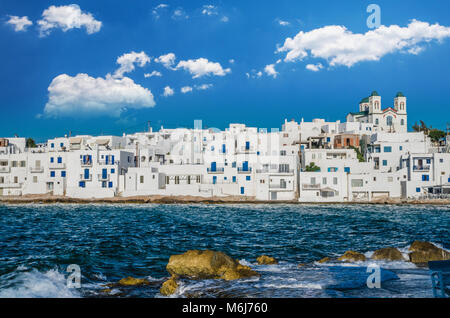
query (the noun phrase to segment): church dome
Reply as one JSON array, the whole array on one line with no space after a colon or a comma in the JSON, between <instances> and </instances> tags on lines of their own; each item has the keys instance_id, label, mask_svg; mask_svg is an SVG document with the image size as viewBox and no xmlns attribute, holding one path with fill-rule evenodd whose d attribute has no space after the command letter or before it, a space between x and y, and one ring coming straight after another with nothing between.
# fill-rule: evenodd
<instances>
[{"instance_id":1,"label":"church dome","mask_svg":"<svg viewBox=\"0 0 450 318\"><path fill-rule=\"evenodd\" d=\"M371 98L373 96L380 96L377 91L373 91L371 94Z\"/></svg>"},{"instance_id":2,"label":"church dome","mask_svg":"<svg viewBox=\"0 0 450 318\"><path fill-rule=\"evenodd\" d=\"M367 98L363 98L360 102L360 104L364 103L368 103L369 101L369 97L365 97Z\"/></svg>"},{"instance_id":3,"label":"church dome","mask_svg":"<svg viewBox=\"0 0 450 318\"><path fill-rule=\"evenodd\" d=\"M396 97L405 97L403 93L402 92L398 92L396 95Z\"/></svg>"}]
</instances>

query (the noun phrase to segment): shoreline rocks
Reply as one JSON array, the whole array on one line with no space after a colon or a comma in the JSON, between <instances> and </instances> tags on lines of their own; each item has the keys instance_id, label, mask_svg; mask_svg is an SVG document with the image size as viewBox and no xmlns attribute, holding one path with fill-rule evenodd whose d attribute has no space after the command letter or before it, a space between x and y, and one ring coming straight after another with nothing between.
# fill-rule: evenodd
<instances>
[{"instance_id":1,"label":"shoreline rocks","mask_svg":"<svg viewBox=\"0 0 450 318\"><path fill-rule=\"evenodd\" d=\"M433 261L450 260L450 253L440 248L429 242L421 241L414 241L411 245L409 249L410 253L409 254L409 259L412 263L419 264L428 263L426 262Z\"/></svg>"},{"instance_id":2,"label":"shoreline rocks","mask_svg":"<svg viewBox=\"0 0 450 318\"><path fill-rule=\"evenodd\" d=\"M147 280L145 279L135 278L130 276L120 280L117 284L121 286L135 286L148 285L151 283Z\"/></svg>"},{"instance_id":3,"label":"shoreline rocks","mask_svg":"<svg viewBox=\"0 0 450 318\"><path fill-rule=\"evenodd\" d=\"M374 252L371 258L372 259L376 260L380 260L397 261L404 260L404 258L402 254L397 248L387 247L385 248L379 249Z\"/></svg>"},{"instance_id":4,"label":"shoreline rocks","mask_svg":"<svg viewBox=\"0 0 450 318\"><path fill-rule=\"evenodd\" d=\"M278 264L278 262L275 258L265 255L260 255L256 260L259 265L273 265Z\"/></svg>"},{"instance_id":5,"label":"shoreline rocks","mask_svg":"<svg viewBox=\"0 0 450 318\"><path fill-rule=\"evenodd\" d=\"M316 261L321 264L325 263L330 262L331 259L329 257L325 257L321 259L322 260Z\"/></svg>"},{"instance_id":6,"label":"shoreline rocks","mask_svg":"<svg viewBox=\"0 0 450 318\"><path fill-rule=\"evenodd\" d=\"M160 293L165 296L173 295L178 287L178 284L175 276L172 276L172 277L163 283L160 289Z\"/></svg>"},{"instance_id":7,"label":"shoreline rocks","mask_svg":"<svg viewBox=\"0 0 450 318\"><path fill-rule=\"evenodd\" d=\"M169 273L178 277L182 277L192 279L219 279L232 280L242 278L246 278L254 276L259 276L258 272L253 271L250 267L239 264L239 262L222 252L218 252L209 250L189 250L183 254L173 255L170 258L166 268Z\"/></svg>"},{"instance_id":8,"label":"shoreline rocks","mask_svg":"<svg viewBox=\"0 0 450 318\"><path fill-rule=\"evenodd\" d=\"M365 255L355 251L349 250L350 251L346 251L342 256L338 258L339 261L350 262L365 261L366 259Z\"/></svg>"}]
</instances>

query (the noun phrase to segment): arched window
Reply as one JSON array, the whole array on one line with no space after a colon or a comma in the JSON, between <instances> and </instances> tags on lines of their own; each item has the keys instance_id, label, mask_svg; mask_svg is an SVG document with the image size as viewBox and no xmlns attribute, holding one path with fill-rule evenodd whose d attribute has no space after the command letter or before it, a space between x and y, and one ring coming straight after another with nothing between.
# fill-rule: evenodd
<instances>
[{"instance_id":1,"label":"arched window","mask_svg":"<svg viewBox=\"0 0 450 318\"><path fill-rule=\"evenodd\" d=\"M392 116L388 116L386 119L387 126L392 126L393 124L393 118Z\"/></svg>"},{"instance_id":2,"label":"arched window","mask_svg":"<svg viewBox=\"0 0 450 318\"><path fill-rule=\"evenodd\" d=\"M404 108L405 106L404 102L401 102L400 105L400 109L402 110L406 109Z\"/></svg>"},{"instance_id":3,"label":"arched window","mask_svg":"<svg viewBox=\"0 0 450 318\"><path fill-rule=\"evenodd\" d=\"M375 103L375 109L379 109L379 103L377 100Z\"/></svg>"},{"instance_id":4,"label":"arched window","mask_svg":"<svg viewBox=\"0 0 450 318\"><path fill-rule=\"evenodd\" d=\"M405 120L403 119L401 119L401 125L404 126L405 124Z\"/></svg>"},{"instance_id":5,"label":"arched window","mask_svg":"<svg viewBox=\"0 0 450 318\"><path fill-rule=\"evenodd\" d=\"M379 120L377 117L375 120L375 124L378 125L379 125Z\"/></svg>"}]
</instances>

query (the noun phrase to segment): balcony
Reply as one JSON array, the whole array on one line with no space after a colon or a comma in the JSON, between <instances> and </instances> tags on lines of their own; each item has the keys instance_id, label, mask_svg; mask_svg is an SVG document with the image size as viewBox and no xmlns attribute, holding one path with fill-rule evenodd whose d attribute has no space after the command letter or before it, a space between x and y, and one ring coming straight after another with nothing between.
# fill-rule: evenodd
<instances>
[{"instance_id":1,"label":"balcony","mask_svg":"<svg viewBox=\"0 0 450 318\"><path fill-rule=\"evenodd\" d=\"M42 173L44 172L44 168L42 167L29 167L30 172L33 173Z\"/></svg>"},{"instance_id":2,"label":"balcony","mask_svg":"<svg viewBox=\"0 0 450 318\"><path fill-rule=\"evenodd\" d=\"M22 183L0 183L0 188L20 188L22 187Z\"/></svg>"},{"instance_id":3,"label":"balcony","mask_svg":"<svg viewBox=\"0 0 450 318\"><path fill-rule=\"evenodd\" d=\"M288 190L287 188L287 184L285 183L281 183L279 184L269 184L269 189Z\"/></svg>"},{"instance_id":4,"label":"balcony","mask_svg":"<svg viewBox=\"0 0 450 318\"><path fill-rule=\"evenodd\" d=\"M271 174L286 175L292 175L294 172L294 170L292 169L287 170L273 169L256 169L256 173L267 173Z\"/></svg>"},{"instance_id":5,"label":"balcony","mask_svg":"<svg viewBox=\"0 0 450 318\"><path fill-rule=\"evenodd\" d=\"M80 160L80 163L82 167L92 167L92 161L88 160Z\"/></svg>"},{"instance_id":6,"label":"balcony","mask_svg":"<svg viewBox=\"0 0 450 318\"><path fill-rule=\"evenodd\" d=\"M64 169L66 168L66 164L64 163L58 163L52 162L54 163L49 163L49 169Z\"/></svg>"},{"instance_id":7,"label":"balcony","mask_svg":"<svg viewBox=\"0 0 450 318\"><path fill-rule=\"evenodd\" d=\"M321 185L319 184L302 184L302 189L305 190L319 190L321 187Z\"/></svg>"},{"instance_id":8,"label":"balcony","mask_svg":"<svg viewBox=\"0 0 450 318\"><path fill-rule=\"evenodd\" d=\"M246 169L239 167L238 168L238 173L244 174L248 174L252 172L252 168L248 168Z\"/></svg>"},{"instance_id":9,"label":"balcony","mask_svg":"<svg viewBox=\"0 0 450 318\"><path fill-rule=\"evenodd\" d=\"M98 174L98 180L101 181L108 181L110 178L110 174L105 175L101 174Z\"/></svg>"},{"instance_id":10,"label":"balcony","mask_svg":"<svg viewBox=\"0 0 450 318\"><path fill-rule=\"evenodd\" d=\"M413 171L417 171L424 172L430 171L431 166L429 165L422 166L424 165L420 166L415 166L413 167Z\"/></svg>"},{"instance_id":11,"label":"balcony","mask_svg":"<svg viewBox=\"0 0 450 318\"><path fill-rule=\"evenodd\" d=\"M236 149L236 153L240 154L251 153L256 153L256 151L255 147L250 147L248 148L244 146L240 147L237 147Z\"/></svg>"},{"instance_id":12,"label":"balcony","mask_svg":"<svg viewBox=\"0 0 450 318\"><path fill-rule=\"evenodd\" d=\"M91 181L92 179L92 174L90 174L87 176L84 174L80 174L80 180L85 181Z\"/></svg>"},{"instance_id":13,"label":"balcony","mask_svg":"<svg viewBox=\"0 0 450 318\"><path fill-rule=\"evenodd\" d=\"M220 168L211 169L213 168L207 168L207 172L211 174L223 174L224 172L224 168L222 167Z\"/></svg>"},{"instance_id":14,"label":"balcony","mask_svg":"<svg viewBox=\"0 0 450 318\"><path fill-rule=\"evenodd\" d=\"M10 167L8 166L0 166L0 173L9 173L10 171Z\"/></svg>"}]
</instances>

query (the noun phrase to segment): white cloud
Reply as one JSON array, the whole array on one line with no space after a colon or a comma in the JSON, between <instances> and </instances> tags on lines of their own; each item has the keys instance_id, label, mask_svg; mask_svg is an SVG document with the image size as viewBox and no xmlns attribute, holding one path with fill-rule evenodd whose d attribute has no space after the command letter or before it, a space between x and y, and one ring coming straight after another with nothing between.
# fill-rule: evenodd
<instances>
[{"instance_id":1,"label":"white cloud","mask_svg":"<svg viewBox=\"0 0 450 318\"><path fill-rule=\"evenodd\" d=\"M220 19L222 20L220 21L225 23L229 21L229 18L226 16L224 16Z\"/></svg>"},{"instance_id":2,"label":"white cloud","mask_svg":"<svg viewBox=\"0 0 450 318\"><path fill-rule=\"evenodd\" d=\"M216 7L213 5L203 5L202 14L205 15L211 16L212 15L217 15L218 13L217 7Z\"/></svg>"},{"instance_id":3,"label":"white cloud","mask_svg":"<svg viewBox=\"0 0 450 318\"><path fill-rule=\"evenodd\" d=\"M135 83L132 79L125 77L118 79L108 75L104 78L100 77L96 78L92 77L87 74L80 73L73 77L66 74L62 74L54 78L48 88L49 94L49 98L44 110L44 114L51 117L63 116L100 115L117 117L127 108L139 109L153 107L155 103L153 96L150 90Z\"/></svg>"},{"instance_id":4,"label":"white cloud","mask_svg":"<svg viewBox=\"0 0 450 318\"><path fill-rule=\"evenodd\" d=\"M194 87L198 90L206 90L214 86L211 84L203 84L201 85L197 85Z\"/></svg>"},{"instance_id":5,"label":"white cloud","mask_svg":"<svg viewBox=\"0 0 450 318\"><path fill-rule=\"evenodd\" d=\"M172 15L172 19L177 20L184 20L189 18L189 17L186 13L183 8L180 7L175 10L174 11Z\"/></svg>"},{"instance_id":6,"label":"white cloud","mask_svg":"<svg viewBox=\"0 0 450 318\"><path fill-rule=\"evenodd\" d=\"M259 78L263 75L262 71L257 71L254 69L250 70L252 71L246 73L247 78Z\"/></svg>"},{"instance_id":7,"label":"white cloud","mask_svg":"<svg viewBox=\"0 0 450 318\"><path fill-rule=\"evenodd\" d=\"M193 78L198 78L207 75L224 76L232 71L228 68L224 70L220 64L221 63L207 61L209 60L205 58L199 58L195 60L180 61L176 67L176 69L182 68L190 72Z\"/></svg>"},{"instance_id":8,"label":"white cloud","mask_svg":"<svg viewBox=\"0 0 450 318\"><path fill-rule=\"evenodd\" d=\"M270 64L265 66L264 71L267 75L272 76L274 78L276 78L279 73L275 70L275 64Z\"/></svg>"},{"instance_id":9,"label":"white cloud","mask_svg":"<svg viewBox=\"0 0 450 318\"><path fill-rule=\"evenodd\" d=\"M102 22L95 20L91 13L82 12L79 6L75 4L63 6L51 6L47 9L43 11L42 16L43 18L37 22L39 26L41 36L46 36L55 28L60 28L65 32L71 29L84 27L89 35L98 32L102 26Z\"/></svg>"},{"instance_id":10,"label":"white cloud","mask_svg":"<svg viewBox=\"0 0 450 318\"><path fill-rule=\"evenodd\" d=\"M183 86L185 87L182 87L180 91L184 94L190 92L192 92L193 88L192 90L192 87L188 86Z\"/></svg>"},{"instance_id":11,"label":"white cloud","mask_svg":"<svg viewBox=\"0 0 450 318\"><path fill-rule=\"evenodd\" d=\"M440 41L450 36L450 28L436 24L430 25L429 23L413 20L405 27L401 27L397 25L383 26L365 33L353 33L342 26L333 25L320 28L307 32L300 31L295 37L286 39L283 46L278 48L278 52L287 52L284 61L291 62L304 59L309 56L316 58L321 58L327 60L330 66L344 65L350 67L359 62L364 61L377 61L387 54L397 52L407 52L411 54L418 54L417 48L419 43L427 43L435 40Z\"/></svg>"},{"instance_id":12,"label":"white cloud","mask_svg":"<svg viewBox=\"0 0 450 318\"><path fill-rule=\"evenodd\" d=\"M26 31L27 28L33 24L28 18L27 16L20 17L16 16L9 16L9 20L6 23L14 26L14 31L18 32L22 31Z\"/></svg>"},{"instance_id":13,"label":"white cloud","mask_svg":"<svg viewBox=\"0 0 450 318\"><path fill-rule=\"evenodd\" d=\"M174 53L169 53L165 55L162 55L154 60L156 63L160 63L164 65L163 66L169 69L171 69L175 62L176 57Z\"/></svg>"},{"instance_id":14,"label":"white cloud","mask_svg":"<svg viewBox=\"0 0 450 318\"><path fill-rule=\"evenodd\" d=\"M150 63L150 59L144 51L142 51L139 53L132 51L132 52L121 55L123 56L118 57L116 63L120 65L120 66L116 71L113 76L119 78L123 76L125 72L126 73L132 72L135 68L135 64L137 64L141 67L143 67L148 63Z\"/></svg>"},{"instance_id":15,"label":"white cloud","mask_svg":"<svg viewBox=\"0 0 450 318\"><path fill-rule=\"evenodd\" d=\"M155 19L159 19L160 15L159 14L160 11L164 9L169 7L169 5L162 3L158 5L153 9L152 14L154 15Z\"/></svg>"},{"instance_id":16,"label":"white cloud","mask_svg":"<svg viewBox=\"0 0 450 318\"><path fill-rule=\"evenodd\" d=\"M170 96L174 95L174 91L170 86L166 86L164 89L163 96L167 97Z\"/></svg>"},{"instance_id":17,"label":"white cloud","mask_svg":"<svg viewBox=\"0 0 450 318\"><path fill-rule=\"evenodd\" d=\"M169 5L162 3L158 5L154 8L157 10L163 8L167 8Z\"/></svg>"},{"instance_id":18,"label":"white cloud","mask_svg":"<svg viewBox=\"0 0 450 318\"><path fill-rule=\"evenodd\" d=\"M316 64L310 64L306 65L306 69L311 71L316 72L323 68L323 65L320 63Z\"/></svg>"},{"instance_id":19,"label":"white cloud","mask_svg":"<svg viewBox=\"0 0 450 318\"><path fill-rule=\"evenodd\" d=\"M284 26L289 26L290 24L288 21L284 21L280 19L277 19L277 23L278 21L279 25Z\"/></svg>"},{"instance_id":20,"label":"white cloud","mask_svg":"<svg viewBox=\"0 0 450 318\"><path fill-rule=\"evenodd\" d=\"M229 62L230 64L234 64L235 62L235 60L234 59L230 59Z\"/></svg>"},{"instance_id":21,"label":"white cloud","mask_svg":"<svg viewBox=\"0 0 450 318\"><path fill-rule=\"evenodd\" d=\"M145 73L144 76L145 78L156 77L154 76L158 77L162 77L162 74L158 71L153 71L150 73Z\"/></svg>"},{"instance_id":22,"label":"white cloud","mask_svg":"<svg viewBox=\"0 0 450 318\"><path fill-rule=\"evenodd\" d=\"M416 55L420 54L421 52L425 50L425 48L423 47L416 46L411 48L406 51L411 54Z\"/></svg>"}]
</instances>

